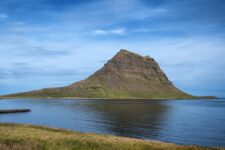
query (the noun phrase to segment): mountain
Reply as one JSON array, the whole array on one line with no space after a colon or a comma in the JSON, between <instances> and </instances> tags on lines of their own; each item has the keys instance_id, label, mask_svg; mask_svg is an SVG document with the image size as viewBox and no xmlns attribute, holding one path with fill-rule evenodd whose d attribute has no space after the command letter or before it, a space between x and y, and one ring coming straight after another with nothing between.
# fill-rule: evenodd
<instances>
[{"instance_id":1,"label":"mountain","mask_svg":"<svg viewBox=\"0 0 225 150\"><path fill-rule=\"evenodd\" d=\"M105 64L102 68L86 79L72 84L68 86L56 88L49 88L27 92L8 95L5 97L55 97L72 98L88 98L123 99L157 99L164 98L168 99L173 98L192 98L194 97L180 90L173 85L171 81L167 78L166 74L162 71L156 61L152 58L148 56L144 57L138 54L125 50L121 49L116 55Z\"/></svg>"}]
</instances>

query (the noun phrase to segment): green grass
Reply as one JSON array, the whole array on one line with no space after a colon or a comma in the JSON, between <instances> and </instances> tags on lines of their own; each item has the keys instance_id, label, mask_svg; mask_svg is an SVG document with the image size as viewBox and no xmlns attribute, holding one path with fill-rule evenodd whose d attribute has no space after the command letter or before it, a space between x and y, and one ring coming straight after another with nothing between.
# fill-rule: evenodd
<instances>
[{"instance_id":1,"label":"green grass","mask_svg":"<svg viewBox=\"0 0 225 150\"><path fill-rule=\"evenodd\" d=\"M119 137L107 135L101 135L85 133L74 132L66 130L36 126L29 125L7 124L0 124L0 150L60 150L184 150L206 150L211 149L209 148L200 147L194 146L181 146L173 144L154 141L150 141L134 139L130 138ZM218 149L220 148L210 148L212 149Z\"/></svg>"},{"instance_id":2,"label":"green grass","mask_svg":"<svg viewBox=\"0 0 225 150\"><path fill-rule=\"evenodd\" d=\"M80 90L74 89L70 89L66 87L67 88L59 88L45 89L36 91L21 93L14 94L3 96L1 97L4 98L85 98L106 99L178 99L176 98L183 99L189 99L198 98L196 97L185 94L181 92L169 92L157 90L149 92L147 91L134 91L120 90L104 88L98 89Z\"/></svg>"}]
</instances>

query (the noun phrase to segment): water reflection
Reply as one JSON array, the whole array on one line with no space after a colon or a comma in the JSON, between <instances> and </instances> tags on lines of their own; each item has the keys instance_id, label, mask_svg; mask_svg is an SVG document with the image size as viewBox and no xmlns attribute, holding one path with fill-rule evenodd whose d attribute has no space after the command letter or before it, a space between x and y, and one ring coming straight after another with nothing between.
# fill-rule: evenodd
<instances>
[{"instance_id":1,"label":"water reflection","mask_svg":"<svg viewBox=\"0 0 225 150\"><path fill-rule=\"evenodd\" d=\"M92 120L97 123L103 128L109 132L117 135L133 137L146 138L146 137L153 138L159 135L161 128L161 122L166 119L166 113L169 108L169 106L167 105L163 105L163 101L159 102L156 103L160 103L159 107L155 107L155 105L150 103L155 103L153 102L149 102L143 101L141 100L140 102L129 100L117 101L98 102L98 101L93 104L89 105L85 105L86 110L96 114L97 117L98 115L98 120Z\"/></svg>"}]
</instances>

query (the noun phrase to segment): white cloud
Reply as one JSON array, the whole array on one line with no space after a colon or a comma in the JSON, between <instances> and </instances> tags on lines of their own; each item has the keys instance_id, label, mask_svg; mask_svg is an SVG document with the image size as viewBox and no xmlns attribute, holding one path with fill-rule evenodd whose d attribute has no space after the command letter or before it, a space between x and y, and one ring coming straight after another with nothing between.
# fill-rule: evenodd
<instances>
[{"instance_id":1,"label":"white cloud","mask_svg":"<svg viewBox=\"0 0 225 150\"><path fill-rule=\"evenodd\" d=\"M124 28L117 28L108 30L99 29L92 31L92 34L95 35L125 35L126 33L126 29Z\"/></svg>"},{"instance_id":2,"label":"white cloud","mask_svg":"<svg viewBox=\"0 0 225 150\"><path fill-rule=\"evenodd\" d=\"M114 29L109 31L109 33L115 34L118 35L125 35L126 34L126 30L123 28L119 28L121 29Z\"/></svg>"},{"instance_id":3,"label":"white cloud","mask_svg":"<svg viewBox=\"0 0 225 150\"><path fill-rule=\"evenodd\" d=\"M92 32L94 35L107 35L109 33L105 30L99 29L95 30Z\"/></svg>"}]
</instances>

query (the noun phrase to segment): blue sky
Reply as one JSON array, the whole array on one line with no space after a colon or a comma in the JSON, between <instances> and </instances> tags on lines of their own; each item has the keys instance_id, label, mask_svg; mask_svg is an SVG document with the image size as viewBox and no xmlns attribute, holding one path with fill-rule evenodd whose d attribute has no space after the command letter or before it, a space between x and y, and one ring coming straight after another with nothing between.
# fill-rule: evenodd
<instances>
[{"instance_id":1,"label":"blue sky","mask_svg":"<svg viewBox=\"0 0 225 150\"><path fill-rule=\"evenodd\" d=\"M155 59L166 73L171 81L179 88L194 95L213 95L225 97L225 16L225 0L190 0L186 1L176 0L0 0L0 94L4 94L24 91L48 87L63 86L85 78L97 70L121 48L128 49L142 55L149 55Z\"/></svg>"}]
</instances>

